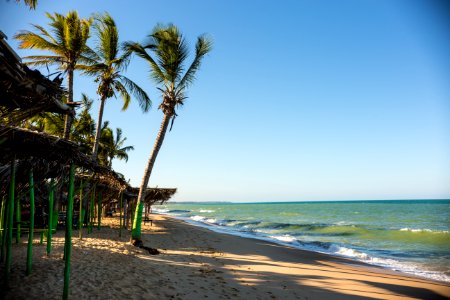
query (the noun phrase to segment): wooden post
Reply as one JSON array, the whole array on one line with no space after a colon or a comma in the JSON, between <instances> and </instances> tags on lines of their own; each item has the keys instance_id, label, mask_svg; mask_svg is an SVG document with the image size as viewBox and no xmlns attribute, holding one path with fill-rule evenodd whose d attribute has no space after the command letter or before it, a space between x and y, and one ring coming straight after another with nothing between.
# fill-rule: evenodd
<instances>
[{"instance_id":1,"label":"wooden post","mask_svg":"<svg viewBox=\"0 0 450 300\"><path fill-rule=\"evenodd\" d=\"M68 198L68 202L66 214L66 227L65 250L65 259L64 278L64 282L63 299L68 299L69 292L70 270L72 243L71 239L72 237L72 229L73 213L74 191L74 177L75 167L73 163L70 166L69 189Z\"/></svg>"},{"instance_id":2,"label":"wooden post","mask_svg":"<svg viewBox=\"0 0 450 300\"><path fill-rule=\"evenodd\" d=\"M94 208L96 185L94 185L94 187L91 193L90 206L89 218L90 220L89 222L88 233L92 233L93 224L94 220Z\"/></svg>"},{"instance_id":3,"label":"wooden post","mask_svg":"<svg viewBox=\"0 0 450 300\"><path fill-rule=\"evenodd\" d=\"M101 226L102 210L102 191L100 191L98 197L98 206L97 210L98 216L97 229L100 230Z\"/></svg>"},{"instance_id":4,"label":"wooden post","mask_svg":"<svg viewBox=\"0 0 450 300\"><path fill-rule=\"evenodd\" d=\"M0 231L1 240L3 240L4 233L5 213L6 199L4 198L2 198L0 213L0 227L1 233ZM3 244L2 245L3 247Z\"/></svg>"},{"instance_id":5,"label":"wooden post","mask_svg":"<svg viewBox=\"0 0 450 300\"><path fill-rule=\"evenodd\" d=\"M5 274L5 282L6 286L8 286L10 275L11 266L12 258L12 234L14 215L14 209L15 187L15 179L16 173L15 160L15 156L11 162L11 167L9 195L8 210L8 218L7 216L8 223L6 229L7 229L6 244L6 251L5 270L4 268Z\"/></svg>"},{"instance_id":6,"label":"wooden post","mask_svg":"<svg viewBox=\"0 0 450 300\"><path fill-rule=\"evenodd\" d=\"M119 210L120 214L119 215L119 237L123 236L122 235L122 217L123 201L123 190L120 195Z\"/></svg>"},{"instance_id":7,"label":"wooden post","mask_svg":"<svg viewBox=\"0 0 450 300\"><path fill-rule=\"evenodd\" d=\"M1 229L1 236L0 245L1 247L0 262L3 262L4 256L4 252L6 232L7 216L7 204L6 206L7 198L5 197L2 198L1 215L0 227Z\"/></svg>"},{"instance_id":8,"label":"wooden post","mask_svg":"<svg viewBox=\"0 0 450 300\"><path fill-rule=\"evenodd\" d=\"M34 226L35 203L34 194L34 186L33 169L31 168L29 172L30 197L30 214L29 233L28 237L27 254L26 271L26 275L27 275L31 274L32 266L32 246L33 242Z\"/></svg>"},{"instance_id":9,"label":"wooden post","mask_svg":"<svg viewBox=\"0 0 450 300\"><path fill-rule=\"evenodd\" d=\"M50 182L49 200L48 215L48 223L47 244L47 255L49 256L51 252L52 247L52 243L53 223L53 215L54 207L53 209L54 203L54 192L55 188L54 179L53 177Z\"/></svg>"},{"instance_id":10,"label":"wooden post","mask_svg":"<svg viewBox=\"0 0 450 300\"><path fill-rule=\"evenodd\" d=\"M82 238L82 234L83 220L84 218L82 201L83 199L83 183L81 179L80 185L80 189L79 204L79 218L78 222L79 236L80 241Z\"/></svg>"},{"instance_id":11,"label":"wooden post","mask_svg":"<svg viewBox=\"0 0 450 300\"><path fill-rule=\"evenodd\" d=\"M128 229L128 201L126 198L125 201L123 208L124 215L124 219L123 224L125 229Z\"/></svg>"},{"instance_id":12,"label":"wooden post","mask_svg":"<svg viewBox=\"0 0 450 300\"><path fill-rule=\"evenodd\" d=\"M20 242L21 234L21 208L20 197L16 197L15 201L16 201L15 209L15 213L16 231L16 244Z\"/></svg>"}]
</instances>

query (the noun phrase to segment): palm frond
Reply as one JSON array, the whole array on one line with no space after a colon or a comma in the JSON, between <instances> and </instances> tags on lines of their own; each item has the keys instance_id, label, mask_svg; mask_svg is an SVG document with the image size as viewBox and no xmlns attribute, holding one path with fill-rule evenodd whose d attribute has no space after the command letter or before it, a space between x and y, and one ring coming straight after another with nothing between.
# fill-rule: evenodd
<instances>
[{"instance_id":1,"label":"palm frond","mask_svg":"<svg viewBox=\"0 0 450 300\"><path fill-rule=\"evenodd\" d=\"M196 53L193 61L181 80L178 85L179 89L183 89L187 87L192 84L195 79L195 75L200 66L202 58L208 53L212 50L212 41L208 38L204 36L200 36L197 41L196 46Z\"/></svg>"},{"instance_id":2,"label":"palm frond","mask_svg":"<svg viewBox=\"0 0 450 300\"><path fill-rule=\"evenodd\" d=\"M127 109L131 100L131 98L126 88L122 83L118 81L114 81L113 85L115 90L120 94L123 100L123 104L122 111L128 110Z\"/></svg>"},{"instance_id":3,"label":"palm frond","mask_svg":"<svg viewBox=\"0 0 450 300\"><path fill-rule=\"evenodd\" d=\"M21 31L13 37L15 38L15 39L20 41L19 46L20 49L26 49L31 48L29 49L35 48L41 50L47 50L51 51L55 53L61 53L61 51L57 44L55 44L49 41L35 33L28 31Z\"/></svg>"},{"instance_id":4,"label":"palm frond","mask_svg":"<svg viewBox=\"0 0 450 300\"><path fill-rule=\"evenodd\" d=\"M151 75L154 80L158 83L162 83L166 81L166 77L159 66L151 56L146 52L145 48L150 48L154 46L150 44L145 45L147 46L142 46L141 44L134 42L125 42L123 47L124 47L126 53L134 53L149 63L151 68Z\"/></svg>"},{"instance_id":5,"label":"palm frond","mask_svg":"<svg viewBox=\"0 0 450 300\"><path fill-rule=\"evenodd\" d=\"M45 65L57 64L62 65L66 63L66 62L63 57L52 55L36 55L32 56L27 56L23 58L28 61L24 62L28 65L40 66Z\"/></svg>"},{"instance_id":6,"label":"palm frond","mask_svg":"<svg viewBox=\"0 0 450 300\"><path fill-rule=\"evenodd\" d=\"M135 96L138 101L141 108L144 112L147 112L151 107L152 103L149 97L146 92L133 81L126 77L122 75L121 74L118 78L131 93Z\"/></svg>"},{"instance_id":7,"label":"palm frond","mask_svg":"<svg viewBox=\"0 0 450 300\"><path fill-rule=\"evenodd\" d=\"M83 74L91 76L95 76L99 75L106 70L108 70L108 66L102 63L98 63L96 64L91 65L87 65L77 64L75 68L82 71L82 75Z\"/></svg>"},{"instance_id":8,"label":"palm frond","mask_svg":"<svg viewBox=\"0 0 450 300\"><path fill-rule=\"evenodd\" d=\"M30 10L35 10L37 5L38 0L24 0L25 5L28 6ZM17 3L21 1L20 0L16 0Z\"/></svg>"}]
</instances>

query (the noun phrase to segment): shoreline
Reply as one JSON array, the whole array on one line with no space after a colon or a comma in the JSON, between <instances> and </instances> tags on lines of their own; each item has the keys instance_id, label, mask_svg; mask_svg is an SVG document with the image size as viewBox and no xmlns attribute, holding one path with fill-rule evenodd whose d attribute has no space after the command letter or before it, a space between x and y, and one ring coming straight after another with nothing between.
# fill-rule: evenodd
<instances>
[{"instance_id":1,"label":"shoreline","mask_svg":"<svg viewBox=\"0 0 450 300\"><path fill-rule=\"evenodd\" d=\"M193 226L203 228L216 233L234 236L246 239L251 239L259 241L263 241L291 248L297 250L327 255L336 258L340 258L348 260L352 263L360 263L369 267L375 267L409 276L415 277L422 279L445 284L450 285L450 281L440 280L435 278L419 275L414 273L401 270L397 270L390 266L379 263L371 263L358 258L337 253L321 251L320 249L317 250L300 247L284 241L268 237L239 232L234 230L226 230L215 224L198 221L183 217L179 217L163 213L154 213L178 220Z\"/></svg>"},{"instance_id":2,"label":"shoreline","mask_svg":"<svg viewBox=\"0 0 450 300\"><path fill-rule=\"evenodd\" d=\"M350 261L364 264L370 267L378 267L387 270L397 272L404 275L416 277L422 279L429 280L446 284L450 284L450 281L437 279L430 276L422 275L412 272L414 271L409 272L399 267L395 268L395 267L385 263L377 262L372 262L361 259L356 256L347 255L338 253L328 252L323 249L315 249L293 244L291 242L277 239L270 236L266 236L244 232L237 231L232 229L226 229L219 225L212 223L204 222L190 218L168 214L164 212L154 212L154 214L162 215L179 220L190 225L206 229L213 232L223 234L235 236L243 238L264 241L292 248L297 250L318 253L331 256L333 257L346 259ZM426 274L431 271L426 271L420 270ZM380 259L376 257L372 257L372 259ZM441 277L446 275L437 275Z\"/></svg>"},{"instance_id":3,"label":"shoreline","mask_svg":"<svg viewBox=\"0 0 450 300\"><path fill-rule=\"evenodd\" d=\"M240 237L212 231L166 215L152 214L153 226L143 224L142 239L146 246L157 248L162 254L153 256L129 244L130 233L124 229L122 237L118 237L118 217L106 218L102 228L84 236L83 241L73 237L73 249L71 279L69 295L73 299L88 298L97 299L305 299L450 299L450 285L397 272L344 258L294 248L265 241ZM40 246L36 238L33 253L33 274L24 276L26 249L25 237L20 244L14 244L11 289L4 299L25 299L36 298L59 299L62 294L63 263L62 259L64 232L59 231L55 236L53 253L49 258L45 254L45 244Z\"/></svg>"}]
</instances>

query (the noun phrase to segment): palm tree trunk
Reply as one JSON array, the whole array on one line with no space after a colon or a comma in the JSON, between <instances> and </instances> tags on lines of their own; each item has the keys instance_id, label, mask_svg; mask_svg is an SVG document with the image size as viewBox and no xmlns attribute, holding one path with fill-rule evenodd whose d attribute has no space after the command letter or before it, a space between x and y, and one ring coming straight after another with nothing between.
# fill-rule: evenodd
<instances>
[{"instance_id":1,"label":"palm tree trunk","mask_svg":"<svg viewBox=\"0 0 450 300\"><path fill-rule=\"evenodd\" d=\"M67 69L68 73L67 77L68 79L68 101L66 102L73 102L73 78L74 74L73 72L73 68L69 68ZM70 132L72 124L73 118L74 117L70 114L66 114L63 138L68 140L70 137Z\"/></svg>"},{"instance_id":2,"label":"palm tree trunk","mask_svg":"<svg viewBox=\"0 0 450 300\"><path fill-rule=\"evenodd\" d=\"M102 95L100 100L100 104L96 129L96 135L92 152L92 159L95 160L97 159L98 150L99 142L101 134L102 121L104 108L106 97Z\"/></svg>"},{"instance_id":3,"label":"palm tree trunk","mask_svg":"<svg viewBox=\"0 0 450 300\"><path fill-rule=\"evenodd\" d=\"M133 224L132 233L132 239L137 240L141 239L141 227L143 207L146 191L148 184L149 179L157 156L164 140L168 125L172 117L173 116L165 113L155 142L154 147L148 161L141 184L136 206L135 216Z\"/></svg>"}]
</instances>

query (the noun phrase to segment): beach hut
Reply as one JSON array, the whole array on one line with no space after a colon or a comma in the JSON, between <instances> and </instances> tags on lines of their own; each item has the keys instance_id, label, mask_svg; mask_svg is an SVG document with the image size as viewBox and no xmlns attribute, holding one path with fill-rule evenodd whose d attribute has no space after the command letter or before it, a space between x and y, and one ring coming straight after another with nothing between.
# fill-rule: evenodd
<instances>
[{"instance_id":1,"label":"beach hut","mask_svg":"<svg viewBox=\"0 0 450 300\"><path fill-rule=\"evenodd\" d=\"M123 176L106 167L99 164L81 151L76 143L47 134L16 127L29 118L43 112L74 115L75 103L61 103L66 91L61 87L62 80L57 76L51 80L38 71L29 69L7 43L5 35L0 30L0 198L1 202L0 219L0 236L2 271L2 285L7 289L10 278L13 236L15 234L16 244L20 242L22 233L28 233L26 271L27 275L31 273L33 234L37 232L47 235L47 254L50 256L52 235L58 224L65 228L65 261L63 298L68 298L72 231L74 225L78 225L79 237L82 238L82 227L87 226L90 232L95 222L100 230L102 215L105 207L119 204L120 220L119 236L123 227L122 218L123 204L136 198L138 189L130 187ZM177 189L149 189L145 202L150 205L158 201L165 202L175 193ZM74 211L75 192L78 194L78 210Z\"/></svg>"}]
</instances>

